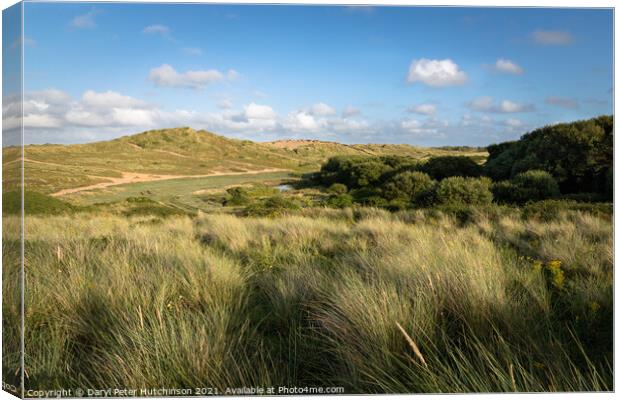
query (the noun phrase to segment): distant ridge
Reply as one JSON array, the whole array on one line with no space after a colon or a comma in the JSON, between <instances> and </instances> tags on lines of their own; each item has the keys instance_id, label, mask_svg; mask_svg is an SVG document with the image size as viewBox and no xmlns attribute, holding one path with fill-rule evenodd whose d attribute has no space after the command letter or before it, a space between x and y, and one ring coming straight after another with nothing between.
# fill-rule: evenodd
<instances>
[{"instance_id":1,"label":"distant ridge","mask_svg":"<svg viewBox=\"0 0 620 400\"><path fill-rule=\"evenodd\" d=\"M266 170L287 170L293 172L308 172L317 170L330 157L338 155L397 155L423 159L436 155L465 154L469 156L486 157L486 153L477 153L417 147L403 144L362 144L348 145L335 142L310 139L280 140L269 142L258 142L230 138L203 130L196 130L189 127L180 127L147 131L106 141L69 145L50 144L25 146L26 183L27 189L48 193L56 193L66 189L101 184L119 179L125 176L140 176L147 174L162 176L197 176L202 175L255 173ZM3 148L3 174L7 187L17 184L19 173L19 148Z\"/></svg>"}]
</instances>

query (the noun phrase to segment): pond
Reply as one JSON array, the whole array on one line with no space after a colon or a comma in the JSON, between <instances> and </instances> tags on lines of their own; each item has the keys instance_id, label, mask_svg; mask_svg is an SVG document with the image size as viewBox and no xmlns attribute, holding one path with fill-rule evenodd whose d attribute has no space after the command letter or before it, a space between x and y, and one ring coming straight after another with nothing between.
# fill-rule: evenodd
<instances>
[{"instance_id":1,"label":"pond","mask_svg":"<svg viewBox=\"0 0 620 400\"><path fill-rule=\"evenodd\" d=\"M281 192L283 192L288 191L293 189L292 185L286 184L282 184L275 187Z\"/></svg>"}]
</instances>

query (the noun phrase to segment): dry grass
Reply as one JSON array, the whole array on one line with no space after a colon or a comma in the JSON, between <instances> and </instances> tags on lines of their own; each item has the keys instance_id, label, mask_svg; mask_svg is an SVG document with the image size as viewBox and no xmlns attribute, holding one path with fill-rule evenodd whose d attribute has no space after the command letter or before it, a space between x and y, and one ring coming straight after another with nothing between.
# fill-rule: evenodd
<instances>
[{"instance_id":1,"label":"dry grass","mask_svg":"<svg viewBox=\"0 0 620 400\"><path fill-rule=\"evenodd\" d=\"M290 385L343 386L348 393L363 393L611 390L612 386L612 223L574 211L549 224L506 216L492 220L482 216L464 226L441 214L431 217L419 212L406 216L370 209L355 210L303 210L301 214L274 218L240 218L228 215L198 215L195 219L82 215L71 217L31 217L26 220L27 325L26 358L31 388L44 389L67 387L179 387L212 386L216 387ZM545 265L559 259L565 278L562 288L553 285L553 271ZM14 239L8 230L2 247L6 258L15 254ZM18 314L11 303L2 304L7 325L14 324ZM4 280L5 293L15 292L14 281ZM9 265L5 273L14 274Z\"/></svg>"}]
</instances>

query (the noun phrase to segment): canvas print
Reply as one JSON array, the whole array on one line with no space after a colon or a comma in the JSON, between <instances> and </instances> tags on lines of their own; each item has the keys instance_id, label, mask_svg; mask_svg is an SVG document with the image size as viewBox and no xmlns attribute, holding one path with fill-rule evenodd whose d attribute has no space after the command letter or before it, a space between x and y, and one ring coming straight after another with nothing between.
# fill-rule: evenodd
<instances>
[{"instance_id":1,"label":"canvas print","mask_svg":"<svg viewBox=\"0 0 620 400\"><path fill-rule=\"evenodd\" d=\"M3 390L20 397L77 397L544 392L613 392L613 16L612 8L544 8L140 3L22 2L3 10L2 285Z\"/></svg>"}]
</instances>

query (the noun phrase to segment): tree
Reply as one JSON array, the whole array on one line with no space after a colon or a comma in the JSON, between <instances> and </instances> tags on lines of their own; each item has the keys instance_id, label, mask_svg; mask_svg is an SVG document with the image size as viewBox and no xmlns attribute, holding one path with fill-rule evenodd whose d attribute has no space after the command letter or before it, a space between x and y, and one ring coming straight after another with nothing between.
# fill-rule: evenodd
<instances>
[{"instance_id":1,"label":"tree","mask_svg":"<svg viewBox=\"0 0 620 400\"><path fill-rule=\"evenodd\" d=\"M446 178L455 176L468 177L479 177L482 173L482 167L469 157L465 156L441 156L439 157L433 157L420 167L421 171L426 173L434 179L439 180Z\"/></svg>"},{"instance_id":2,"label":"tree","mask_svg":"<svg viewBox=\"0 0 620 400\"><path fill-rule=\"evenodd\" d=\"M534 130L515 142L508 142L488 147L489 157L484 168L486 174L496 180L513 178L520 173L535 169L546 171L553 176L563 193L596 192L604 192L606 185L606 175L613 162L613 116L602 116L593 119L553 125Z\"/></svg>"}]
</instances>

